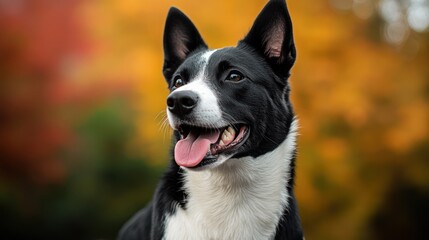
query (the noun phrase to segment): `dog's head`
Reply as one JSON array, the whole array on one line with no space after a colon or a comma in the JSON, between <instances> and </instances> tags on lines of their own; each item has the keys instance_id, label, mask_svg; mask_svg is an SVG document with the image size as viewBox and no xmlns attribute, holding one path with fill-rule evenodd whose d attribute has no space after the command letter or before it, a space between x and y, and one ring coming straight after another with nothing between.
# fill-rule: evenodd
<instances>
[{"instance_id":1,"label":"dog's head","mask_svg":"<svg viewBox=\"0 0 429 240\"><path fill-rule=\"evenodd\" d=\"M213 50L209 50L193 23L179 10L175 8L170 9L166 22L164 36L164 61L163 72L171 92L167 99L167 115L170 124L175 131L176 138L174 155L176 163L183 167L197 169L218 166L229 159L247 156L255 157L275 149L286 137L293 119L293 114L289 99L289 90L288 79L290 70L295 61L296 54L293 39L291 20L284 0L270 0L256 19L251 29L245 38L239 42L237 46Z\"/></svg>"}]
</instances>

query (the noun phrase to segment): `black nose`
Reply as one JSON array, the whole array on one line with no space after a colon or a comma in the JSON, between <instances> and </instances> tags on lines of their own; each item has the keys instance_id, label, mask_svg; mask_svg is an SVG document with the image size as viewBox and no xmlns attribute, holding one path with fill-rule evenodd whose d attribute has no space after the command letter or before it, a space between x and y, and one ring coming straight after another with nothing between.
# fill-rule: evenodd
<instances>
[{"instance_id":1,"label":"black nose","mask_svg":"<svg viewBox=\"0 0 429 240\"><path fill-rule=\"evenodd\" d=\"M198 99L198 95L195 93L191 91L178 91L170 94L167 99L167 104L169 111L175 114L180 117L182 117L190 113L195 106L197 105Z\"/></svg>"}]
</instances>

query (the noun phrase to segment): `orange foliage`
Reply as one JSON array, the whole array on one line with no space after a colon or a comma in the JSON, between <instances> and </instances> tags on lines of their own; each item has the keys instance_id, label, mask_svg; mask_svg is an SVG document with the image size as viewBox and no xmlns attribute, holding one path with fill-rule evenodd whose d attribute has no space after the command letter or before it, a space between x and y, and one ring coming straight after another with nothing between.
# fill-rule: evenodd
<instances>
[{"instance_id":1,"label":"orange foliage","mask_svg":"<svg viewBox=\"0 0 429 240\"><path fill-rule=\"evenodd\" d=\"M329 1L289 1L288 4L293 18L295 39L298 50L298 59L290 80L293 88L292 94L296 112L301 124L299 145L297 193L303 214L304 227L310 230L308 236L315 239L319 236L335 239L355 239L366 237L368 220L382 201L381 196L390 189L392 175L388 172L375 173L376 169L391 165L400 169L409 164L410 159L406 156L418 146L428 141L429 106L423 89L427 88L428 69L423 69L422 62L428 59L423 53L411 58L406 48L399 52L374 38L370 30L377 28L368 21L360 21L351 14L340 14L329 5ZM84 11L95 39L100 42L98 58L94 60L89 71L98 75L124 75L132 79L140 94L134 100L135 109L140 113L135 123L138 128L133 148L142 148L161 164L166 163L169 131L163 128L165 99L168 92L161 73L162 61L162 32L166 14L170 6L177 6L189 16L197 26L210 47L215 48L234 45L249 29L253 20L265 2L244 0L230 1L150 1L130 0L126 1L110 1L104 4L91 3L86 5Z\"/></svg>"}]
</instances>

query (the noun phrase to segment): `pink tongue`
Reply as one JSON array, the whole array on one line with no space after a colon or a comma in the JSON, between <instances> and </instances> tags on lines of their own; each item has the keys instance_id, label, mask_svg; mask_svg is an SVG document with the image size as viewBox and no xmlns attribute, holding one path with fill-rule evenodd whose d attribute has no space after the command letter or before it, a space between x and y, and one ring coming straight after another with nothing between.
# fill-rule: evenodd
<instances>
[{"instance_id":1,"label":"pink tongue","mask_svg":"<svg viewBox=\"0 0 429 240\"><path fill-rule=\"evenodd\" d=\"M186 138L181 140L176 143L175 150L175 159L176 163L180 166L187 167L193 167L197 165L202 161L209 149L211 144L216 142L219 137L220 132L219 131L208 133L198 133L191 131Z\"/></svg>"}]
</instances>

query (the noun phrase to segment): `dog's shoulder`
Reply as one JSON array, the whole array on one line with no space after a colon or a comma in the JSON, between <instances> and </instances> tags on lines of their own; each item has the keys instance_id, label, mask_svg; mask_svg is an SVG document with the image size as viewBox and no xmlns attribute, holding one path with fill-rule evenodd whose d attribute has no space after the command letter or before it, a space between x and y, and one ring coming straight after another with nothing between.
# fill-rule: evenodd
<instances>
[{"instance_id":1,"label":"dog's shoulder","mask_svg":"<svg viewBox=\"0 0 429 240\"><path fill-rule=\"evenodd\" d=\"M156 190L152 201L145 207L132 216L122 227L118 235L118 240L162 239L165 230L164 225L165 217L172 215L175 213L176 206L184 207L186 202L187 194L183 188L183 173L179 166L172 159L170 162L170 166L161 178Z\"/></svg>"},{"instance_id":2,"label":"dog's shoulder","mask_svg":"<svg viewBox=\"0 0 429 240\"><path fill-rule=\"evenodd\" d=\"M274 240L290 239L299 240L304 239L303 230L301 224L297 205L296 200L292 191L290 191L291 196L288 202L288 207L284 210L283 215L281 219L278 224L277 231Z\"/></svg>"},{"instance_id":3,"label":"dog's shoulder","mask_svg":"<svg viewBox=\"0 0 429 240\"><path fill-rule=\"evenodd\" d=\"M118 236L118 240L131 240L146 239L150 239L152 214L153 210L153 206L152 201L144 208L139 211L130 219L124 224L120 231Z\"/></svg>"}]
</instances>

